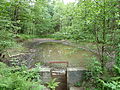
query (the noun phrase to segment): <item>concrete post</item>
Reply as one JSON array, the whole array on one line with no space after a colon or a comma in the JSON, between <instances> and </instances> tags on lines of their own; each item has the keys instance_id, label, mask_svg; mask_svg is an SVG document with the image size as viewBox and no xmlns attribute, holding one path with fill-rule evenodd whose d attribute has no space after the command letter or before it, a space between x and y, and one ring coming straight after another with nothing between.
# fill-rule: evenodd
<instances>
[{"instance_id":1,"label":"concrete post","mask_svg":"<svg viewBox=\"0 0 120 90\"><path fill-rule=\"evenodd\" d=\"M48 67L43 68L43 66L40 71L40 74L42 82L44 83L48 82L52 79L51 74L51 68L46 68Z\"/></svg>"},{"instance_id":2,"label":"concrete post","mask_svg":"<svg viewBox=\"0 0 120 90\"><path fill-rule=\"evenodd\" d=\"M84 68L77 67L73 68L67 68L67 86L70 87L75 85L75 83L82 81L82 80L84 76L84 74L87 70Z\"/></svg>"}]
</instances>

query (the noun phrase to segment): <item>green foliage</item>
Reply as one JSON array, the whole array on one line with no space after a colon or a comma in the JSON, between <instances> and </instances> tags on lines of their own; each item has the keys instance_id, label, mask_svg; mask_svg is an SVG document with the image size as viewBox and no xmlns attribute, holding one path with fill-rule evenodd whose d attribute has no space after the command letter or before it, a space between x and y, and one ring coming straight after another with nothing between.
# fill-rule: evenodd
<instances>
[{"instance_id":1,"label":"green foliage","mask_svg":"<svg viewBox=\"0 0 120 90\"><path fill-rule=\"evenodd\" d=\"M120 75L120 67L119 67L115 65L114 68L115 71L117 75Z\"/></svg>"},{"instance_id":2,"label":"green foliage","mask_svg":"<svg viewBox=\"0 0 120 90\"><path fill-rule=\"evenodd\" d=\"M103 73L102 68L101 66L99 61L98 63L98 60L94 58L90 59L93 60L93 64L92 62L90 66L92 67L89 67L89 72L86 72L85 78L86 82L85 85L83 86L89 87L93 87L93 85L96 89L97 90L119 90L120 88L120 68L116 66L113 67L113 72L112 70L113 77L112 75L108 75L104 74L108 71L104 71ZM87 82L88 84L87 86L86 84Z\"/></svg>"},{"instance_id":3,"label":"green foliage","mask_svg":"<svg viewBox=\"0 0 120 90\"><path fill-rule=\"evenodd\" d=\"M120 68L120 44L117 44L119 45L115 45L117 46L116 49L116 59L115 57L116 61L116 65Z\"/></svg>"},{"instance_id":4,"label":"green foliage","mask_svg":"<svg viewBox=\"0 0 120 90\"><path fill-rule=\"evenodd\" d=\"M108 88L110 90L119 90L120 88L120 82L117 82L114 81L105 83L104 82L104 86Z\"/></svg>"},{"instance_id":5,"label":"green foliage","mask_svg":"<svg viewBox=\"0 0 120 90\"><path fill-rule=\"evenodd\" d=\"M22 67L9 67L3 63L0 63L0 90L40 90L44 87L41 85L40 84L40 76L38 76L38 71L37 67L36 69L29 70L25 67L24 66Z\"/></svg>"},{"instance_id":6,"label":"green foliage","mask_svg":"<svg viewBox=\"0 0 120 90\"><path fill-rule=\"evenodd\" d=\"M58 86L59 82L56 82L56 78L55 78L49 82L47 82L48 87L47 85L47 87L53 90L56 90L54 89Z\"/></svg>"},{"instance_id":7,"label":"green foliage","mask_svg":"<svg viewBox=\"0 0 120 90\"><path fill-rule=\"evenodd\" d=\"M92 62L93 63L91 63L89 68L92 73L92 76L97 77L101 74L103 73L102 70L101 64L97 59L96 57L93 57L91 58Z\"/></svg>"},{"instance_id":8,"label":"green foliage","mask_svg":"<svg viewBox=\"0 0 120 90\"><path fill-rule=\"evenodd\" d=\"M102 90L115 90L119 89L119 85L120 65L120 44L119 46L120 38L120 30L119 25L120 27L120 23L119 16L120 10L119 0L78 0L78 2L73 3L65 4L60 0L33 0L20 0L1 0L0 5L0 54L4 52L5 52L5 50L16 44L12 39L17 37L23 40L40 37L45 37L59 39L70 39L80 41L87 41L94 42L96 43L99 55L99 60L94 59L96 58L90 59L94 61L91 65L90 72L87 73L87 81L91 76L92 78L90 84L95 84L94 88L98 88ZM0 64L2 69L0 69L0 77L2 77L0 81L0 89L3 88L5 90L9 89L10 90L16 89L21 90L26 90L30 88L30 87L34 87L32 89L39 87L36 81L38 81L36 74L34 71L30 72L26 69L22 67L21 67L20 71L11 70L14 68L9 68L5 65ZM111 80L106 80L104 77L105 73L107 73L107 68L105 67L107 60L109 63L109 60L112 60L116 64L114 67L114 75L109 76L114 78ZM58 84L53 80L47 85L51 88L55 89L55 88ZM32 79L32 78L37 78L33 80ZM104 67L106 71L102 71L104 70Z\"/></svg>"},{"instance_id":9,"label":"green foliage","mask_svg":"<svg viewBox=\"0 0 120 90\"><path fill-rule=\"evenodd\" d=\"M2 0L0 3L0 8L1 6L0 13L1 11L0 18L0 29L10 31L14 33L31 34L39 35L44 34L50 33L54 31L53 26L52 20L52 16L50 14L48 9L50 8L48 7L53 7L49 5L48 1L40 0L35 0L34 2L29 0L12 0L6 1L8 0Z\"/></svg>"},{"instance_id":10,"label":"green foliage","mask_svg":"<svg viewBox=\"0 0 120 90\"><path fill-rule=\"evenodd\" d=\"M79 87L82 85L82 82L76 82L74 86Z\"/></svg>"},{"instance_id":11,"label":"green foliage","mask_svg":"<svg viewBox=\"0 0 120 90\"><path fill-rule=\"evenodd\" d=\"M13 45L16 43L14 42L12 36L13 34L8 32L8 31L1 30L0 33L0 53L1 53L12 46Z\"/></svg>"},{"instance_id":12,"label":"green foliage","mask_svg":"<svg viewBox=\"0 0 120 90\"><path fill-rule=\"evenodd\" d=\"M98 84L96 84L100 87L102 88L99 90L119 90L120 88L120 82L118 81L107 81L100 79L96 80L98 81Z\"/></svg>"},{"instance_id":13,"label":"green foliage","mask_svg":"<svg viewBox=\"0 0 120 90\"><path fill-rule=\"evenodd\" d=\"M22 40L26 40L34 38L39 38L39 36L35 35L31 35L23 34L19 34L14 36Z\"/></svg>"}]
</instances>

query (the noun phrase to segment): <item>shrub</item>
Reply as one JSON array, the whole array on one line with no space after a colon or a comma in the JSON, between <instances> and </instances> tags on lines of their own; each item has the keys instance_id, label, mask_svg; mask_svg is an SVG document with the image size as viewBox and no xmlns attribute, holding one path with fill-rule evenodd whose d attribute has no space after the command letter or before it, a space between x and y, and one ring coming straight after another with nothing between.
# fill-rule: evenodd
<instances>
[{"instance_id":1,"label":"shrub","mask_svg":"<svg viewBox=\"0 0 120 90\"><path fill-rule=\"evenodd\" d=\"M0 90L42 90L40 89L44 88L40 83L40 77L38 75L38 68L35 68L31 70L28 70L25 66L21 67L9 67L5 64L0 62Z\"/></svg>"},{"instance_id":2,"label":"shrub","mask_svg":"<svg viewBox=\"0 0 120 90\"><path fill-rule=\"evenodd\" d=\"M15 42L12 41L12 34L6 31L2 30L0 32L0 52L4 52L2 51L5 50L13 45Z\"/></svg>"}]
</instances>

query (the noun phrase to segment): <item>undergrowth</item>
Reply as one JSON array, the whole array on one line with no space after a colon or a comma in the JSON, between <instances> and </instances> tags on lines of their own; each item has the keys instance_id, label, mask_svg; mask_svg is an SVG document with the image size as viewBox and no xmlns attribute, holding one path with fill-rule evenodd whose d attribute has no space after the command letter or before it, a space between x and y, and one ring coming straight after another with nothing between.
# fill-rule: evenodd
<instances>
[{"instance_id":1,"label":"undergrowth","mask_svg":"<svg viewBox=\"0 0 120 90\"><path fill-rule=\"evenodd\" d=\"M45 87L41 85L41 83L40 76L38 70L39 72L39 68L37 67L30 70L27 70L29 69L25 66L19 67L18 66L10 67L5 64L1 62L0 63L0 90L41 90Z\"/></svg>"}]
</instances>

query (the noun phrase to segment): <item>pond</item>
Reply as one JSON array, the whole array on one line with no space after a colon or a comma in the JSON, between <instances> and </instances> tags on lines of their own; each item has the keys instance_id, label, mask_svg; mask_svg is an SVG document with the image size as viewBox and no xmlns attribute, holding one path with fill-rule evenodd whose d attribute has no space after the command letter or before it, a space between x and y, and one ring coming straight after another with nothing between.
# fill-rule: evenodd
<instances>
[{"instance_id":1,"label":"pond","mask_svg":"<svg viewBox=\"0 0 120 90\"><path fill-rule=\"evenodd\" d=\"M65 62L64 61L69 63L69 67L85 67L89 64L90 64L91 61L90 58L96 55L91 52L76 48L76 47L69 45L64 44L59 42L43 42L45 43L41 43L35 46L34 45L34 49L36 49L36 55L32 58L34 58L34 61L32 63L34 64L40 62L43 64L49 65L48 64L48 62L58 61L57 62L61 61ZM61 67L66 67L66 64L62 63L63 64L49 64L50 66Z\"/></svg>"}]
</instances>

